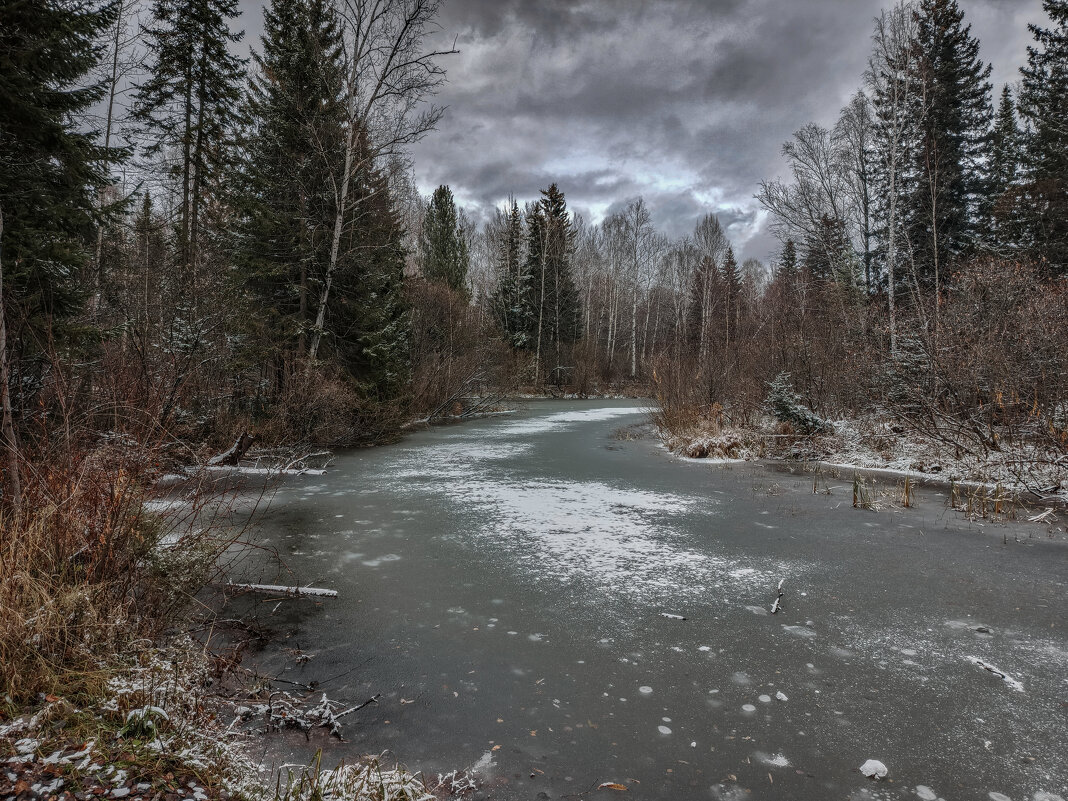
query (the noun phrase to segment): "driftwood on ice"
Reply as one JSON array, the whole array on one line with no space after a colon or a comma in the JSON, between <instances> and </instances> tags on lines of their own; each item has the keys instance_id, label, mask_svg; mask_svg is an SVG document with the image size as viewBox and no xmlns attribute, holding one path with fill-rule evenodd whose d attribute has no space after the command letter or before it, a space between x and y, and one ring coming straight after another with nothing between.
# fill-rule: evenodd
<instances>
[{"instance_id":1,"label":"driftwood on ice","mask_svg":"<svg viewBox=\"0 0 1068 801\"><path fill-rule=\"evenodd\" d=\"M227 588L234 591L256 592L273 595L283 595L289 597L317 597L332 598L338 595L336 590L312 587L303 587L276 585L249 584L239 583L227 583Z\"/></svg>"},{"instance_id":2,"label":"driftwood on ice","mask_svg":"<svg viewBox=\"0 0 1068 801\"><path fill-rule=\"evenodd\" d=\"M785 579L780 579L777 588L777 596L771 609L771 614L773 615L777 614L780 609L780 601L784 594L783 587Z\"/></svg>"}]
</instances>

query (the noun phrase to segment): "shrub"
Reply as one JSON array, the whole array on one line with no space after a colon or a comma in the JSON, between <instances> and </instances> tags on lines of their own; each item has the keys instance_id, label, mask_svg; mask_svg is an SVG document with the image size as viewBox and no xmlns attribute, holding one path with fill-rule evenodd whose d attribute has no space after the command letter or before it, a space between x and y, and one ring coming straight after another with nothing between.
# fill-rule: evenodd
<instances>
[{"instance_id":1,"label":"shrub","mask_svg":"<svg viewBox=\"0 0 1068 801\"><path fill-rule=\"evenodd\" d=\"M787 423L797 432L805 434L833 433L833 427L804 405L799 395L794 391L788 373L783 372L768 384L769 391L766 402L769 412L781 423Z\"/></svg>"}]
</instances>

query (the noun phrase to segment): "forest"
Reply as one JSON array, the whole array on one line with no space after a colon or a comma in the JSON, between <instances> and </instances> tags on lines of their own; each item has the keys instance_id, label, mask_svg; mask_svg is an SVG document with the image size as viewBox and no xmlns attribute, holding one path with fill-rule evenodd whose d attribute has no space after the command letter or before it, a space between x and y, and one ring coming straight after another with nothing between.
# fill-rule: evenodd
<instances>
[{"instance_id":1,"label":"forest","mask_svg":"<svg viewBox=\"0 0 1068 801\"><path fill-rule=\"evenodd\" d=\"M206 579L208 557L229 543L204 540L166 569L145 559L155 532L141 505L160 477L256 446L300 452L391 442L415 425L471 417L518 395L652 397L661 434L672 448L694 455L778 454L754 442L781 441L793 456L819 454L818 436L844 424L866 426L875 451L883 435L926 442L950 458L999 461L1020 489L1042 498L1058 493L1068 447L1068 0L1046 0L1017 81L997 88L958 0L905 0L875 19L868 64L833 126L805 125L781 145L786 177L763 181L755 194L781 247L772 259L740 259L714 208L683 239L664 235L643 197L620 198L619 211L591 221L568 209L566 174L527 201L510 197L485 221L463 207L447 184L421 195L410 151L452 110L434 104L456 45L437 45L441 0L268 0L261 36L244 59L238 0L0 0L0 377L3 490L0 510L0 689L11 702L55 690L64 674L163 626L163 620ZM91 647L79 639L89 624L101 627ZM121 610L122 626L100 622Z\"/></svg>"},{"instance_id":2,"label":"forest","mask_svg":"<svg viewBox=\"0 0 1068 801\"><path fill-rule=\"evenodd\" d=\"M438 2L348 3L277 0L264 9L264 34L247 62L232 54L241 37L237 3L157 0L147 14L124 1L102 5L11 5L5 30L3 196L4 421L9 499L24 461L54 440L53 421L64 418L63 429L222 447L247 429L266 443L350 444L388 439L407 421L447 414L466 398L496 392L655 394L667 408L749 424L763 413L769 382L784 373L806 406L820 416L845 416L875 409L968 450L988 451L1021 430L1064 444L1064 278L1068 265L1064 112L1067 7L1051 0L1017 84L995 93L959 4L935 0L897 5L876 20L871 57L859 89L831 128L805 125L781 148L789 178L765 181L757 194L783 247L771 263L736 259L727 234L711 210L683 240L662 236L640 196L596 224L569 212L561 182L525 204L512 199L479 227L444 186L421 198L407 148L433 131L445 110L432 104L451 51L430 49Z\"/></svg>"}]
</instances>

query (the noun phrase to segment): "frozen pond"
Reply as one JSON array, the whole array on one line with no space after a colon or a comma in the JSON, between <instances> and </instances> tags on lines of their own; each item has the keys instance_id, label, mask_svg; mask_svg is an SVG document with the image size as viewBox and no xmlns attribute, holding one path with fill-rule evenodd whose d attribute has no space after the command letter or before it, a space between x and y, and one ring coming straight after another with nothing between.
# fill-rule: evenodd
<instances>
[{"instance_id":1,"label":"frozen pond","mask_svg":"<svg viewBox=\"0 0 1068 801\"><path fill-rule=\"evenodd\" d=\"M530 402L518 414L412 434L398 445L343 454L326 475L295 478L278 491L260 525L260 538L277 549L290 574L250 562L243 567L252 582L309 584L339 590L336 601L285 601L267 621L285 637L254 658L264 673L320 685L332 697L358 702L378 692L383 698L347 726L347 744L316 736L291 761L308 760L323 746L325 763L384 750L425 774L475 767L484 782L481 796L504 799L603 797L605 781L627 785L629 799L888 799L1053 801L1068 794L1068 546L1038 525L983 526L961 520L933 490L921 490L917 509L854 511L849 479L831 480L831 495L813 495L811 478L756 464L712 465L671 459L654 441L617 439L616 429L645 421L641 407L621 401ZM871 782L858 770L869 759L886 764L887 779ZM783 579L782 612L768 614ZM315 656L297 665L297 647Z\"/></svg>"}]
</instances>

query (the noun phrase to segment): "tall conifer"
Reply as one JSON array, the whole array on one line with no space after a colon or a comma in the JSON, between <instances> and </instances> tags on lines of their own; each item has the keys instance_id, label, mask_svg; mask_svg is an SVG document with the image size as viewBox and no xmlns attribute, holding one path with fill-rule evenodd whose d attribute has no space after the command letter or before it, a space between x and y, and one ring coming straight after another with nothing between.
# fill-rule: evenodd
<instances>
[{"instance_id":1,"label":"tall conifer","mask_svg":"<svg viewBox=\"0 0 1068 801\"><path fill-rule=\"evenodd\" d=\"M975 248L980 204L985 194L983 161L987 153L991 117L989 77L992 69L979 59L979 43L970 30L956 0L921 0L917 11L916 60L919 91L917 95L919 127L907 224L918 276L930 286L945 280L960 257Z\"/></svg>"},{"instance_id":2,"label":"tall conifer","mask_svg":"<svg viewBox=\"0 0 1068 801\"><path fill-rule=\"evenodd\" d=\"M265 11L261 53L252 54L257 70L251 81L247 105L250 123L239 197L241 222L236 255L242 284L249 292L259 330L258 341L269 345L276 355L304 353L311 309L328 258L336 204L331 177L340 170L344 128L342 42L335 14L328 0L274 0Z\"/></svg>"},{"instance_id":3,"label":"tall conifer","mask_svg":"<svg viewBox=\"0 0 1068 801\"><path fill-rule=\"evenodd\" d=\"M178 183L177 265L183 287L196 298L203 218L209 199L222 190L222 178L233 155L230 145L237 124L245 62L232 53L229 46L240 41L244 33L231 31L230 23L240 15L238 0L154 0L151 24L144 29L151 59L150 76L136 88L134 109L146 128L146 156L165 158L169 176Z\"/></svg>"},{"instance_id":4,"label":"tall conifer","mask_svg":"<svg viewBox=\"0 0 1068 801\"><path fill-rule=\"evenodd\" d=\"M1052 23L1051 27L1029 26L1036 43L1028 48L1028 64L1021 70L1023 77L1018 108L1027 125L1024 157L1025 187L1021 205L1024 212L1024 244L1034 255L1047 263L1051 274L1068 275L1068 123L1068 32L1068 0L1043 0L1043 6Z\"/></svg>"},{"instance_id":5,"label":"tall conifer","mask_svg":"<svg viewBox=\"0 0 1068 801\"><path fill-rule=\"evenodd\" d=\"M457 291L465 291L469 260L469 256L463 230L459 225L457 211L452 193L448 186L442 185L435 190L426 207L421 242L423 261L423 274L428 280L442 283Z\"/></svg>"}]
</instances>

